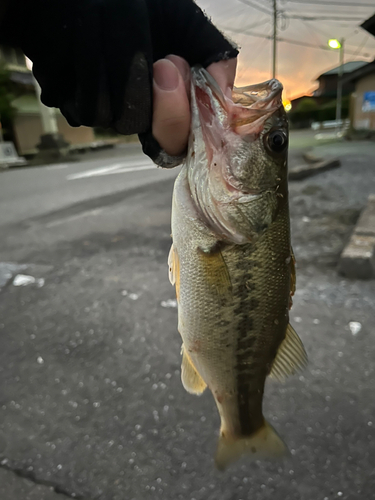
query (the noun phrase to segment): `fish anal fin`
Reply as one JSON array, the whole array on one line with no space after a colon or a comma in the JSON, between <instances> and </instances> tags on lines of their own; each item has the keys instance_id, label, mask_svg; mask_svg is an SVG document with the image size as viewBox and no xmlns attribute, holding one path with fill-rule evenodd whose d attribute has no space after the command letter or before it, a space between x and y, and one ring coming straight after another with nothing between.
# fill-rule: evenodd
<instances>
[{"instance_id":1,"label":"fish anal fin","mask_svg":"<svg viewBox=\"0 0 375 500\"><path fill-rule=\"evenodd\" d=\"M280 345L269 376L274 379L281 381L284 381L287 377L296 373L302 370L306 367L308 360L307 355L301 340L291 325L289 324L287 328L286 335L284 339Z\"/></svg>"},{"instance_id":2,"label":"fish anal fin","mask_svg":"<svg viewBox=\"0 0 375 500\"><path fill-rule=\"evenodd\" d=\"M270 424L264 420L264 425L255 433L251 436L239 437L227 435L224 429L221 433L215 458L215 464L218 469L222 471L226 469L229 465L245 455L253 460L257 460L267 458L276 458L288 454L288 450L284 442Z\"/></svg>"},{"instance_id":3,"label":"fish anal fin","mask_svg":"<svg viewBox=\"0 0 375 500\"><path fill-rule=\"evenodd\" d=\"M199 395L203 393L207 386L206 384L196 369L190 357L186 351L183 344L181 350L182 356L181 377L182 383L186 391L192 394Z\"/></svg>"},{"instance_id":4,"label":"fish anal fin","mask_svg":"<svg viewBox=\"0 0 375 500\"><path fill-rule=\"evenodd\" d=\"M169 276L170 283L175 286L177 300L179 300L180 284L180 264L178 254L173 244L172 243L170 250L168 258Z\"/></svg>"}]
</instances>

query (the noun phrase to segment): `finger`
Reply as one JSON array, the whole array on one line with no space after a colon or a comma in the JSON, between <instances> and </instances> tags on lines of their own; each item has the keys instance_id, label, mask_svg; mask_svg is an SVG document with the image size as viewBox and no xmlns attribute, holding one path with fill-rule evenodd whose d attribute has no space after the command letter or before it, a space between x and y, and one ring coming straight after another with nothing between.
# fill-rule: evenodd
<instances>
[{"instance_id":1,"label":"finger","mask_svg":"<svg viewBox=\"0 0 375 500\"><path fill-rule=\"evenodd\" d=\"M211 76L216 80L223 92L226 97L231 98L234 81L236 73L237 62L237 58L232 58L232 59L220 61L209 65L207 69Z\"/></svg>"},{"instance_id":2,"label":"finger","mask_svg":"<svg viewBox=\"0 0 375 500\"><path fill-rule=\"evenodd\" d=\"M187 144L190 125L190 111L189 102L184 81L179 70L177 68L174 63L166 59L162 59L153 64L154 79L153 88L154 95L153 118L152 129L153 135L160 145L169 155L176 156L182 154L185 149Z\"/></svg>"},{"instance_id":3,"label":"finger","mask_svg":"<svg viewBox=\"0 0 375 500\"><path fill-rule=\"evenodd\" d=\"M165 59L169 60L176 66L180 73L183 79L187 93L187 94L190 99L190 86L191 70L189 65L187 61L181 57L176 55L171 54L173 55L168 55Z\"/></svg>"}]
</instances>

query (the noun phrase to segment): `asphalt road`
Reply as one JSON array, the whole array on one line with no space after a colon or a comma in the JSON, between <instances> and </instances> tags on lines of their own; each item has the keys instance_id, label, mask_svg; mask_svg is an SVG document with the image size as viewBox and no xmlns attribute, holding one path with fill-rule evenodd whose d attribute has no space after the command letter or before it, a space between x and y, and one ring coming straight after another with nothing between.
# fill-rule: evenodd
<instances>
[{"instance_id":1,"label":"asphalt road","mask_svg":"<svg viewBox=\"0 0 375 500\"><path fill-rule=\"evenodd\" d=\"M80 163L1 172L0 177L0 255L10 277L0 293L0 500L57 500L64 496L94 500L266 500L375 499L375 401L373 396L375 360L375 283L347 281L336 274L337 259L370 192L375 193L375 144L363 143L342 146L325 146L324 155L341 154L343 167L290 185L293 241L298 263L297 291L292 312L292 322L305 344L310 360L307 371L283 384L267 383L264 412L291 449L291 456L281 461L250 462L244 459L224 473L216 472L213 464L219 421L212 397L207 393L198 398L185 393L180 381L180 345L173 289L168 282L166 261L170 245L170 209L173 180L177 172L153 169L135 146L100 154ZM20 273L32 276L36 281L26 286L15 286L13 277Z\"/></svg>"}]
</instances>

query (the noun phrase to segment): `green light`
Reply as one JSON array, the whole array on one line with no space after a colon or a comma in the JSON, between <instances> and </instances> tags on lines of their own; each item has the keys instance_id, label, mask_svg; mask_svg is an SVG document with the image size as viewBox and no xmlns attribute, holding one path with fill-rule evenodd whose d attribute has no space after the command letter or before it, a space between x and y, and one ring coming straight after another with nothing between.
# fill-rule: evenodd
<instances>
[{"instance_id":1,"label":"green light","mask_svg":"<svg viewBox=\"0 0 375 500\"><path fill-rule=\"evenodd\" d=\"M340 42L336 39L331 39L328 41L328 45L333 49L340 49L341 47L341 46Z\"/></svg>"}]
</instances>

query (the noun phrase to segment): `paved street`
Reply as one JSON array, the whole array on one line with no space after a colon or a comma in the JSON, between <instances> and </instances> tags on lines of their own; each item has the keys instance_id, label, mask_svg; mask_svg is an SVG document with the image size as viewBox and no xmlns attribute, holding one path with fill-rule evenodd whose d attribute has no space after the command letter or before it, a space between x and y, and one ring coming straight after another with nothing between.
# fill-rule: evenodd
<instances>
[{"instance_id":1,"label":"paved street","mask_svg":"<svg viewBox=\"0 0 375 500\"><path fill-rule=\"evenodd\" d=\"M213 462L220 420L210 393L197 397L185 393L180 381L180 348L174 292L168 280L166 263L170 244L170 210L173 181L177 173L154 168L136 144L85 156L81 162L0 172L0 259L9 276L20 274L34 277L34 283L16 287L12 279L0 279L0 462L0 500L57 500L66 497L94 500L296 500L375 499L375 329L374 324L375 282L348 281L336 273L337 260L370 193L375 193L375 143L352 143L319 146L314 153L341 157L342 167L302 181L290 183L293 243L298 264L297 288L291 320L304 342L310 361L308 370L282 384L267 382L264 413L290 447L291 455L281 461L250 462L244 458L224 473L216 472Z\"/></svg>"}]
</instances>

